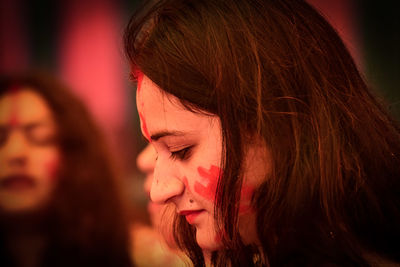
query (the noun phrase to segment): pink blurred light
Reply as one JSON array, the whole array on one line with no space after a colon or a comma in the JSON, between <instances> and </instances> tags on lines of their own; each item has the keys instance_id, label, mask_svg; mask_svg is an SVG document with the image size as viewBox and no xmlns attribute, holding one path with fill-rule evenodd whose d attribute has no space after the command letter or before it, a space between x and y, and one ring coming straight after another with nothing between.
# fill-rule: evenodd
<instances>
[{"instance_id":1,"label":"pink blurred light","mask_svg":"<svg viewBox=\"0 0 400 267\"><path fill-rule=\"evenodd\" d=\"M325 18L329 21L339 34L359 67L359 68L363 69L362 47L360 39L359 24L359 14L356 8L356 2L353 0L337 0L333 1L319 0L307 0L311 4L324 15Z\"/></svg>"},{"instance_id":2,"label":"pink blurred light","mask_svg":"<svg viewBox=\"0 0 400 267\"><path fill-rule=\"evenodd\" d=\"M60 74L67 83L83 100L88 106L97 120L107 133L113 135L113 131L120 128L124 121L126 108L125 101L123 58L122 55L119 40L121 40L120 31L119 15L116 7L112 6L112 2L100 1L85 5L85 1L64 1L68 5L66 8L63 27L61 32L59 48L60 66Z\"/></svg>"}]
</instances>

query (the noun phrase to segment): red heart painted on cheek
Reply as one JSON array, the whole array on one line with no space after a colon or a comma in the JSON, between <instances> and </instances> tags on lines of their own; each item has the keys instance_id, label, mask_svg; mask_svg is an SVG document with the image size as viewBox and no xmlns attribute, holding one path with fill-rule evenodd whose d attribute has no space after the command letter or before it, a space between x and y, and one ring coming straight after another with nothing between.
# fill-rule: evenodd
<instances>
[{"instance_id":1,"label":"red heart painted on cheek","mask_svg":"<svg viewBox=\"0 0 400 267\"><path fill-rule=\"evenodd\" d=\"M206 184L200 183L199 181L195 181L194 187L194 191L205 198L209 200L214 200L218 181L220 172L220 168L214 165L211 165L210 169L208 170L203 167L199 166L197 170L198 170L199 175L205 180Z\"/></svg>"}]
</instances>

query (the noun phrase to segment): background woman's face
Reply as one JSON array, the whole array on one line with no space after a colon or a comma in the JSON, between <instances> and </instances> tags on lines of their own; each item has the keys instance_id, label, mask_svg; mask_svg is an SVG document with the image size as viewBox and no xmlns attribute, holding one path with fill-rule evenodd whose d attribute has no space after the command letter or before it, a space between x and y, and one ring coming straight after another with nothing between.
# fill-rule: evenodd
<instances>
[{"instance_id":1,"label":"background woman's face","mask_svg":"<svg viewBox=\"0 0 400 267\"><path fill-rule=\"evenodd\" d=\"M6 212L14 213L25 212L35 210L45 205L54 188L57 178L57 172L59 168L60 158L60 152L56 140L56 125L50 109L44 99L38 94L28 88L23 88L10 92L0 97L0 209Z\"/></svg>"},{"instance_id":2,"label":"background woman's face","mask_svg":"<svg viewBox=\"0 0 400 267\"><path fill-rule=\"evenodd\" d=\"M162 92L151 80L145 76L139 81L137 95L137 105L141 123L142 132L145 137L153 146L157 152L157 160L155 166L153 180L150 193L151 199L158 204L173 203L176 207L176 212L186 218L187 222L196 227L196 238L199 246L206 250L215 250L219 248L220 244L221 233L216 233L214 217L214 201L217 184L219 179L222 148L221 129L219 118L215 116L193 113L183 108L176 97ZM251 212L249 206L252 193L254 189L260 182L260 176L253 176L243 185L240 209L243 214Z\"/></svg>"}]
</instances>

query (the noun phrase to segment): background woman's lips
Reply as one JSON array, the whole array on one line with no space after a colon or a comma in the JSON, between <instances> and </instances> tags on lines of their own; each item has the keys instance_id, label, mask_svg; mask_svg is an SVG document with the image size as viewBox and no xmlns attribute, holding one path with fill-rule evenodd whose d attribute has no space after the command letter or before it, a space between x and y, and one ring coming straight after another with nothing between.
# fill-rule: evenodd
<instances>
[{"instance_id":1,"label":"background woman's lips","mask_svg":"<svg viewBox=\"0 0 400 267\"><path fill-rule=\"evenodd\" d=\"M1 189L14 190L21 190L28 189L33 187L37 184L36 183L35 179L31 176L22 174L17 174L13 175L10 175L0 178L0 187Z\"/></svg>"},{"instance_id":2,"label":"background woman's lips","mask_svg":"<svg viewBox=\"0 0 400 267\"><path fill-rule=\"evenodd\" d=\"M201 214L204 210L184 210L179 212L179 215L185 216L185 217L189 224L193 224L195 219L197 218L197 216Z\"/></svg>"}]
</instances>

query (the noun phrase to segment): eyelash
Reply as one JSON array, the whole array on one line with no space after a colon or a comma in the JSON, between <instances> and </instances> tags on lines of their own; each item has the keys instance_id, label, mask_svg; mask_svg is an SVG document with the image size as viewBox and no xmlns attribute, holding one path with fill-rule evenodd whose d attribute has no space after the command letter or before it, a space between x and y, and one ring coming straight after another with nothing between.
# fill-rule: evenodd
<instances>
[{"instance_id":1,"label":"eyelash","mask_svg":"<svg viewBox=\"0 0 400 267\"><path fill-rule=\"evenodd\" d=\"M191 155L191 153L193 146L189 146L180 150L171 152L171 154L170 158L174 160L178 159L179 160L184 161L188 159Z\"/></svg>"}]
</instances>

